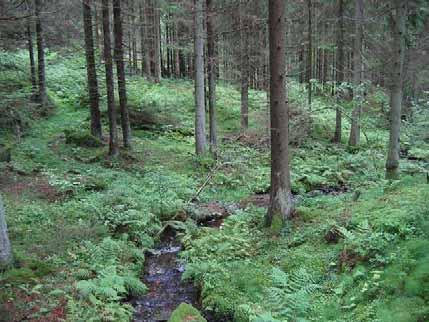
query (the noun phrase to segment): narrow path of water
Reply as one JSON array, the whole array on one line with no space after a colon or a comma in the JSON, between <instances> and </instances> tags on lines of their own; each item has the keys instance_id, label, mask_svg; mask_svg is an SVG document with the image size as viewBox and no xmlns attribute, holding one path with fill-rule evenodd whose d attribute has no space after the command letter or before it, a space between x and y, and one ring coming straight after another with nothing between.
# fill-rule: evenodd
<instances>
[{"instance_id":1,"label":"narrow path of water","mask_svg":"<svg viewBox=\"0 0 429 322\"><path fill-rule=\"evenodd\" d=\"M177 255L181 249L181 246L175 235L174 231L167 228L158 247L146 256L145 267L143 282L148 286L149 290L147 294L132 301L136 312L134 318L134 322L152 322L167 321L174 310L178 305L184 302L191 304L196 307L199 307L199 290L193 285L192 281L182 281L182 274L184 271L184 265L178 261Z\"/></svg>"}]
</instances>

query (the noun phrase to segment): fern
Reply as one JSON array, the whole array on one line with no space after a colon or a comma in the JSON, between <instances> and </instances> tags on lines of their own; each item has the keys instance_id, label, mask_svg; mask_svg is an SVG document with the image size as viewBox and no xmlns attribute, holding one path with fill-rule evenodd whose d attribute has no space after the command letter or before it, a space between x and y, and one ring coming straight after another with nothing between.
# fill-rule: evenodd
<instances>
[{"instance_id":1,"label":"fern","mask_svg":"<svg viewBox=\"0 0 429 322\"><path fill-rule=\"evenodd\" d=\"M313 294L319 289L319 285L315 281L312 275L307 272L303 267L290 274L288 274L277 268L273 268L272 277L273 286L268 289L268 304L275 318L285 319L302 318L308 314L311 308L310 300Z\"/></svg>"},{"instance_id":2,"label":"fern","mask_svg":"<svg viewBox=\"0 0 429 322\"><path fill-rule=\"evenodd\" d=\"M147 292L147 288L137 277L129 275L128 275L124 277L124 282L126 290L127 288L128 293L134 296L137 296L145 294Z\"/></svg>"}]
</instances>

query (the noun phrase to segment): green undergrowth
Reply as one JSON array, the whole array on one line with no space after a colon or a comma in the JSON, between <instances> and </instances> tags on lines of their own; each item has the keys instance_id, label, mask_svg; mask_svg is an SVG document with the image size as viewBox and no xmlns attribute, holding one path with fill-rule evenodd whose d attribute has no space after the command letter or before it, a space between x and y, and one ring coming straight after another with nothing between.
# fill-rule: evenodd
<instances>
[{"instance_id":1,"label":"green undergrowth","mask_svg":"<svg viewBox=\"0 0 429 322\"><path fill-rule=\"evenodd\" d=\"M188 263L185 277L194 279L202 286L203 306L221 315L233 315L237 321L424 321L429 317L428 278L428 256L424 250L429 244L429 189L423 180L410 177L394 184L388 183L365 191L357 202L351 201L350 195L335 197L323 196L302 201L294 218L283 231L279 238L271 238L262 226L264 209L249 208L227 219L220 230L206 228L190 233L184 238L186 251L182 252L182 259Z\"/></svg>"},{"instance_id":2,"label":"green undergrowth","mask_svg":"<svg viewBox=\"0 0 429 322\"><path fill-rule=\"evenodd\" d=\"M129 76L127 83L130 106L140 122L156 121L156 127L136 126L133 130L133 151L122 150L118 159L108 159L106 140L100 141L89 135L89 116L83 53L62 54L47 52L48 94L55 108L48 117L21 117L26 126L19 143L12 127L2 127L0 143L11 150L11 162L0 164L3 175L0 185L5 200L9 230L15 256L14 269L0 273L0 316L10 320L23 319L85 321L127 321L133 312L125 300L147 292L139 278L144 268L144 251L155 246L159 233L166 221L180 218L184 208L192 207L191 200L202 203L216 201L235 205L255 194L267 194L269 185L270 167L266 133L266 95L261 92L250 90L250 130L239 134L240 95L238 90L229 84L220 84L218 91L219 152L216 161L208 155L195 158L193 133L194 107L192 82L184 80L162 80L160 84L153 84L140 77ZM403 138L410 161L401 161L402 171L411 176L391 185L383 179L387 131L384 123L374 124L372 120L386 99L380 90L374 90L365 108L362 144L354 150L330 143L335 116L331 98L316 96L311 114L305 109L306 93L301 85L291 82L289 93L295 119L304 120L309 124L293 143L291 162L292 187L298 206L297 215L278 238L271 238L262 226L265 209L250 206L227 219L222 229L198 228L191 220L184 224L172 223L179 227L186 249L181 255L187 266L185 277L192 278L202 287L204 309L242 321L287 321L291 320L336 321L388 321L393 314L402 317L397 321L420 321L427 306L425 260L421 250L427 246L427 185L423 182L427 164L426 154L427 138L421 129L427 120L424 114L415 113L415 123L406 124ZM9 103L33 109L25 53L2 53L0 67L0 94ZM98 67L102 112L106 111L104 82L101 63ZM104 119L103 131L106 136L109 130ZM406 314L400 310L405 306L411 308ZM344 135L350 123L345 121Z\"/></svg>"}]
</instances>

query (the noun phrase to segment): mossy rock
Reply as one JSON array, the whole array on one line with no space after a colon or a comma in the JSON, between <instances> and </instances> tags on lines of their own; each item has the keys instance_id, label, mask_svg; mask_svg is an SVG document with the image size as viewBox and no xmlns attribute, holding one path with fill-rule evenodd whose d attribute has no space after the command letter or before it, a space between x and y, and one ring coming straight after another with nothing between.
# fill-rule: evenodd
<instances>
[{"instance_id":1,"label":"mossy rock","mask_svg":"<svg viewBox=\"0 0 429 322\"><path fill-rule=\"evenodd\" d=\"M11 160L11 151L10 147L2 145L0 145L0 162L10 162Z\"/></svg>"},{"instance_id":2,"label":"mossy rock","mask_svg":"<svg viewBox=\"0 0 429 322\"><path fill-rule=\"evenodd\" d=\"M171 316L168 321L169 322L207 322L207 321L201 314L198 310L191 305L186 303L181 303L173 312Z\"/></svg>"},{"instance_id":3,"label":"mossy rock","mask_svg":"<svg viewBox=\"0 0 429 322\"><path fill-rule=\"evenodd\" d=\"M102 141L94 136L87 132L83 132L72 130L66 130L64 131L66 140L66 144L72 144L83 147L99 147L103 146L103 145Z\"/></svg>"}]
</instances>

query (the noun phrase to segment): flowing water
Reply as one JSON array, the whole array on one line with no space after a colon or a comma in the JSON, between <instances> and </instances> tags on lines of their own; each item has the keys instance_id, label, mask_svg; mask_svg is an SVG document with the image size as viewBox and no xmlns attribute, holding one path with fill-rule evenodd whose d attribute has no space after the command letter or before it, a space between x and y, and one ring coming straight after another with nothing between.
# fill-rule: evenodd
<instances>
[{"instance_id":1,"label":"flowing water","mask_svg":"<svg viewBox=\"0 0 429 322\"><path fill-rule=\"evenodd\" d=\"M182 281L182 274L184 271L184 266L178 259L178 254L181 249L181 246L175 235L174 231L167 228L158 247L151 252L147 254L144 273L143 282L148 286L149 290L147 294L132 301L135 308L134 322L150 322L167 321L176 307L183 302L191 304L195 307L199 308L199 290L193 285L192 281Z\"/></svg>"}]
</instances>

